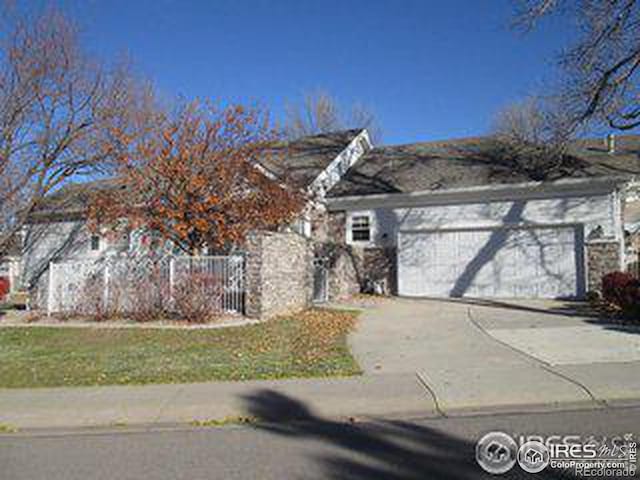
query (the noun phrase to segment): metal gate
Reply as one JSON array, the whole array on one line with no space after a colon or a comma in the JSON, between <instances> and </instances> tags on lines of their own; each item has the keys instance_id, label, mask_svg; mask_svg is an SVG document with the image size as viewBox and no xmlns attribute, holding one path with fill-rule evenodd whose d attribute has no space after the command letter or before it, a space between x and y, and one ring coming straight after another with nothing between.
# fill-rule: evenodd
<instances>
[{"instance_id":1,"label":"metal gate","mask_svg":"<svg viewBox=\"0 0 640 480\"><path fill-rule=\"evenodd\" d=\"M313 301L317 303L322 303L328 301L328 274L327 261L326 257L316 256L314 260L313 296Z\"/></svg>"},{"instance_id":2,"label":"metal gate","mask_svg":"<svg viewBox=\"0 0 640 480\"><path fill-rule=\"evenodd\" d=\"M145 279L152 282L161 298L167 300L170 306L175 290L199 288L204 289L210 296L212 306L222 312L244 314L245 280L244 276L245 266L244 257L240 255L229 256L204 256L200 257L178 256L164 259L156 263L133 258L117 258L96 260L90 259L60 262L51 262L49 266L48 297L47 307L48 313L67 312L90 309L97 300L105 309L112 307L118 310L127 311L135 301L136 291ZM88 295L91 300L87 305Z\"/></svg>"}]
</instances>

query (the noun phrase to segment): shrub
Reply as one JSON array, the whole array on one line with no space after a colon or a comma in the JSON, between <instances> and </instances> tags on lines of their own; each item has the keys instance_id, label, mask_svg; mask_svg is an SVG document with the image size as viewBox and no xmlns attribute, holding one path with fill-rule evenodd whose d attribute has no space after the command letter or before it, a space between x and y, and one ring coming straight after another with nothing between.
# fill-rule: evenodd
<instances>
[{"instance_id":1,"label":"shrub","mask_svg":"<svg viewBox=\"0 0 640 480\"><path fill-rule=\"evenodd\" d=\"M96 321L102 321L107 320L112 317L114 312L110 311L109 305L105 304L104 285L103 278L100 273L96 273L87 278L82 287L80 295L81 301L76 303L72 313L75 315L86 316L90 316L94 317Z\"/></svg>"},{"instance_id":2,"label":"shrub","mask_svg":"<svg viewBox=\"0 0 640 480\"><path fill-rule=\"evenodd\" d=\"M631 316L637 319L640 315L640 281L628 273L622 272L613 272L606 275L602 278L602 296L605 301L617 307L627 316Z\"/></svg>"},{"instance_id":3,"label":"shrub","mask_svg":"<svg viewBox=\"0 0 640 480\"><path fill-rule=\"evenodd\" d=\"M603 276L602 281L602 294L605 301L622 307L629 300L627 297L632 287L637 286L638 282L635 278L628 273L622 272L613 272Z\"/></svg>"},{"instance_id":4,"label":"shrub","mask_svg":"<svg viewBox=\"0 0 640 480\"><path fill-rule=\"evenodd\" d=\"M120 264L113 262L109 265L110 271L108 285L105 285L105 274L102 268L97 269L78 284L76 293L70 297L74 299L63 314L67 317L87 317L97 321L111 320L120 317L127 317L138 322L147 322L165 318L168 304L168 287L163 278L161 265L153 262L142 263L132 262L125 262Z\"/></svg>"},{"instance_id":5,"label":"shrub","mask_svg":"<svg viewBox=\"0 0 640 480\"><path fill-rule=\"evenodd\" d=\"M78 282L74 289L67 292L67 304L63 310L56 315L63 319L79 318L88 319L92 319L99 322L114 319L120 315L118 289L109 284L108 297L104 297L106 293L103 273L100 269L88 275L82 282ZM62 292L59 290L56 294L61 296L62 301Z\"/></svg>"},{"instance_id":6,"label":"shrub","mask_svg":"<svg viewBox=\"0 0 640 480\"><path fill-rule=\"evenodd\" d=\"M176 316L180 319L192 323L204 323L210 321L221 314L220 307L222 303L223 290L223 286L214 275L206 273L191 273L174 287L173 296L173 310Z\"/></svg>"},{"instance_id":7,"label":"shrub","mask_svg":"<svg viewBox=\"0 0 640 480\"><path fill-rule=\"evenodd\" d=\"M591 290L593 291L588 291L585 296L586 301L590 303L595 304L599 303L602 297L600 292L599 292L595 290Z\"/></svg>"},{"instance_id":8,"label":"shrub","mask_svg":"<svg viewBox=\"0 0 640 480\"><path fill-rule=\"evenodd\" d=\"M94 318L95 322L117 318L127 318L137 322L149 322L172 318L193 323L202 323L210 321L221 314L224 297L226 293L220 277L211 272L192 269L180 270L175 273L175 283L171 289L171 275L167 259L146 257L135 260L113 261L108 264L109 271L99 268L58 295L65 293L66 302L64 315L70 317Z\"/></svg>"},{"instance_id":9,"label":"shrub","mask_svg":"<svg viewBox=\"0 0 640 480\"><path fill-rule=\"evenodd\" d=\"M127 294L128 302L126 309L129 316L136 322L147 322L160 320L166 318L169 302L169 288L163 274L161 264L153 264L130 280L130 288ZM127 282L127 278L122 278L123 283Z\"/></svg>"},{"instance_id":10,"label":"shrub","mask_svg":"<svg viewBox=\"0 0 640 480\"><path fill-rule=\"evenodd\" d=\"M4 277L0 277L0 301L4 300L5 298L8 294L10 289L10 286L9 279Z\"/></svg>"}]
</instances>

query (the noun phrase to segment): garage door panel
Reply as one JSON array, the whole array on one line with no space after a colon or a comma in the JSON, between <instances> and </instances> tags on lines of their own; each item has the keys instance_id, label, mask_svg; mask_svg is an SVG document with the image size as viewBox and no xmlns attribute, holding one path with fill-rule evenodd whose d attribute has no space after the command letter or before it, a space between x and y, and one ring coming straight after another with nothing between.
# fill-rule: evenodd
<instances>
[{"instance_id":1,"label":"garage door panel","mask_svg":"<svg viewBox=\"0 0 640 480\"><path fill-rule=\"evenodd\" d=\"M512 228L426 232L401 232L399 236L398 253L398 277L399 293L403 295L424 296L530 297L551 298L581 296L581 271L578 253L582 247L576 227L545 227L541 228Z\"/></svg>"}]
</instances>

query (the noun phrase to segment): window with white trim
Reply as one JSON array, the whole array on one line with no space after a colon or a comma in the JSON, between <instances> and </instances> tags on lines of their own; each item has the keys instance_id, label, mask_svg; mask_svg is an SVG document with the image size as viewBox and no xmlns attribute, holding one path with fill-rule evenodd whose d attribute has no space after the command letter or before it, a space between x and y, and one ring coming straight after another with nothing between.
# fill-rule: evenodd
<instances>
[{"instance_id":1,"label":"window with white trim","mask_svg":"<svg viewBox=\"0 0 640 480\"><path fill-rule=\"evenodd\" d=\"M370 217L367 215L358 215L352 217L351 222L351 237L352 241L359 241L366 242L370 241L371 237L371 226Z\"/></svg>"}]
</instances>

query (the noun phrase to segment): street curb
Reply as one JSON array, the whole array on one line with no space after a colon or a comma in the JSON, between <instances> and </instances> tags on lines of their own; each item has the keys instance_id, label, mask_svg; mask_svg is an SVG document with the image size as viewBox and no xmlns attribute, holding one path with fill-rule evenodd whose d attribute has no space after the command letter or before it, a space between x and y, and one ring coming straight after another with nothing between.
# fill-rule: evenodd
<instances>
[{"instance_id":1,"label":"street curb","mask_svg":"<svg viewBox=\"0 0 640 480\"><path fill-rule=\"evenodd\" d=\"M550 414L562 412L621 410L640 408L640 399L629 399L596 404L590 401L579 402L545 403L522 405L500 405L481 407L468 407L445 410L441 413L425 411L387 412L383 414L333 415L315 415L312 420L298 419L264 422L260 421L241 423L230 423L222 425L198 425L191 421L161 422L149 422L125 424L101 424L77 426L35 427L22 428L14 426L16 430L11 433L0 433L0 440L29 437L52 437L72 435L99 435L113 433L129 434L172 431L196 431L212 429L220 430L225 429L268 428L270 426L299 425L321 421L349 424L374 423L394 421L438 420L445 421L465 418L489 416L506 416L536 414Z\"/></svg>"}]
</instances>

